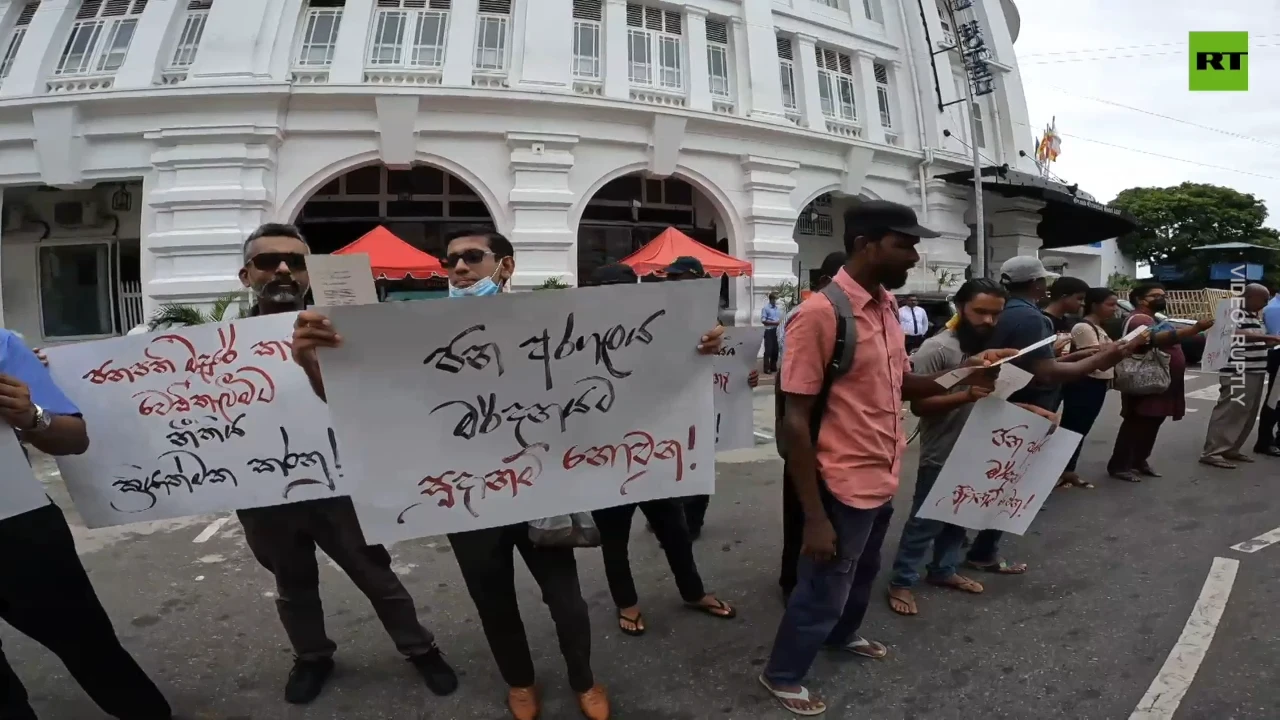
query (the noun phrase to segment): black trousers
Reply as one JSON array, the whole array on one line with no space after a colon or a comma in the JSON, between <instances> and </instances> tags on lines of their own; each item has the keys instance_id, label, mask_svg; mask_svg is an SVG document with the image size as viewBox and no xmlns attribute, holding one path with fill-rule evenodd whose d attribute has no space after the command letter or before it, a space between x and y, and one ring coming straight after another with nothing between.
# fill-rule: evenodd
<instances>
[{"instance_id":1,"label":"black trousers","mask_svg":"<svg viewBox=\"0 0 1280 720\"><path fill-rule=\"evenodd\" d=\"M478 611L487 641L504 680L512 687L532 687L535 682L535 672L527 637L520 614L514 583L514 553L518 551L538 584L555 625L561 651L566 663L570 685L574 691L581 693L593 688L594 679L590 664L591 638L588 608L582 596L573 548L538 548L529 540L527 523L452 534L449 539L468 590Z\"/></svg>"},{"instance_id":2,"label":"black trousers","mask_svg":"<svg viewBox=\"0 0 1280 720\"><path fill-rule=\"evenodd\" d=\"M1256 442L1254 448L1255 452L1266 452L1268 448L1275 446L1277 438L1276 434L1277 426L1280 422L1280 403L1277 403L1277 408L1268 408L1264 402L1260 415ZM1280 365L1280 348L1274 348L1268 354L1267 365L1268 383L1265 397L1269 397L1271 390L1275 383Z\"/></svg>"},{"instance_id":3,"label":"black trousers","mask_svg":"<svg viewBox=\"0 0 1280 720\"><path fill-rule=\"evenodd\" d=\"M778 357L779 353L777 331L777 327L770 327L765 330L763 338L764 344L764 370L765 374L773 374L777 372L778 366Z\"/></svg>"},{"instance_id":4,"label":"black trousers","mask_svg":"<svg viewBox=\"0 0 1280 720\"><path fill-rule=\"evenodd\" d=\"M685 515L678 499L661 499L635 504L630 504L594 511L592 515L600 531L606 575L613 601L618 609L635 607L639 601L629 561L629 544L632 519L637 508L644 514L665 553L682 599L687 602L698 602L706 594L694 557Z\"/></svg>"},{"instance_id":5,"label":"black trousers","mask_svg":"<svg viewBox=\"0 0 1280 720\"><path fill-rule=\"evenodd\" d=\"M797 584L797 567L803 542L804 514L796 493L788 476L788 469L784 461L782 489L782 505L783 545L779 585L785 594L790 594Z\"/></svg>"},{"instance_id":6,"label":"black trousers","mask_svg":"<svg viewBox=\"0 0 1280 720\"><path fill-rule=\"evenodd\" d=\"M705 518L709 505L710 495L695 495L685 498L683 502L686 518L686 523L688 530L692 536L697 536L701 531L705 522Z\"/></svg>"},{"instance_id":7,"label":"black trousers","mask_svg":"<svg viewBox=\"0 0 1280 720\"><path fill-rule=\"evenodd\" d=\"M84 690L104 712L121 720L170 720L171 708L157 687L121 645L77 555L71 532L60 509L52 503L45 507L0 521L0 618L55 653ZM23 684L0 652L0 720L37 720Z\"/></svg>"}]
</instances>

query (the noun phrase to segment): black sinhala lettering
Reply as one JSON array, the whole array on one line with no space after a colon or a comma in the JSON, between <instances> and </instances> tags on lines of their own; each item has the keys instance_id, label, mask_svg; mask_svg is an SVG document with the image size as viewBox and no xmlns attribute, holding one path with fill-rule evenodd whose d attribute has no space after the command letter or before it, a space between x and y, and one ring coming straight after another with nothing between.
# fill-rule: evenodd
<instances>
[{"instance_id":1,"label":"black sinhala lettering","mask_svg":"<svg viewBox=\"0 0 1280 720\"><path fill-rule=\"evenodd\" d=\"M479 370L484 370L491 364L496 365L498 375L502 376L505 371L499 346L491 342L473 344L464 348L454 347L464 338L474 332L483 332L487 328L482 323L465 329L446 344L436 349L424 359L423 365L434 365L435 369L457 374L466 366Z\"/></svg>"},{"instance_id":2,"label":"black sinhala lettering","mask_svg":"<svg viewBox=\"0 0 1280 720\"><path fill-rule=\"evenodd\" d=\"M198 455L186 450L174 450L162 454L157 458L158 468L148 474L141 466L133 465L127 466L136 472L116 476L112 485L127 497L138 496L137 501L146 505L139 507L130 507L132 502L119 505L113 500L109 506L118 512L129 513L146 512L158 503L158 493L164 491L166 498L176 491L186 490L189 495L203 485L229 482L234 486L238 486L238 481L230 470L223 468L210 468Z\"/></svg>"},{"instance_id":3,"label":"black sinhala lettering","mask_svg":"<svg viewBox=\"0 0 1280 720\"><path fill-rule=\"evenodd\" d=\"M215 416L206 416L199 420L187 418L176 419L170 422L169 426L172 431L164 437L175 447L199 449L202 444L223 443L234 437L244 437L246 432L238 426L246 415L242 412L229 423ZM210 423L206 425L200 425L204 422Z\"/></svg>"},{"instance_id":4,"label":"black sinhala lettering","mask_svg":"<svg viewBox=\"0 0 1280 720\"><path fill-rule=\"evenodd\" d=\"M601 366L615 379L627 378L633 371L618 369L611 354L636 344L647 345L654 339L648 325L666 314L666 309L660 309L651 314L637 327L629 329L620 323L602 332L593 332L586 334L575 334L575 317L573 313L568 314L560 340L552 352L549 330L545 329L520 344L520 349L530 348L527 357L543 364L546 389L550 390L554 386L551 365L553 360L563 360L579 352L591 352L594 365Z\"/></svg>"},{"instance_id":5,"label":"black sinhala lettering","mask_svg":"<svg viewBox=\"0 0 1280 720\"><path fill-rule=\"evenodd\" d=\"M591 376L575 381L575 395L565 402L539 403L530 404L512 403L499 410L495 393L477 396L474 403L462 400L449 401L432 408L431 414L455 406L463 411L452 429L452 436L467 440L494 432L505 426L510 426L514 437L523 449L538 444L525 437L526 423L535 426L555 420L561 433L566 432L568 419L575 415L586 415L594 410L604 414L611 410L616 400L616 393L613 383L605 376Z\"/></svg>"},{"instance_id":6,"label":"black sinhala lettering","mask_svg":"<svg viewBox=\"0 0 1280 720\"><path fill-rule=\"evenodd\" d=\"M337 489L334 474L324 453L318 450L307 452L294 452L290 447L290 439L286 428L279 427L283 443L283 451L279 458L257 458L247 461L247 465L251 471L258 474L267 473L277 473L286 478L294 477L287 484L283 492L283 497L287 498L290 492L297 487L308 485L326 485L331 492ZM331 428L328 433L330 448L336 460L337 456L336 438ZM299 471L307 471L316 468L323 479L312 477L297 477ZM340 465L335 462L334 470L340 469Z\"/></svg>"}]
</instances>

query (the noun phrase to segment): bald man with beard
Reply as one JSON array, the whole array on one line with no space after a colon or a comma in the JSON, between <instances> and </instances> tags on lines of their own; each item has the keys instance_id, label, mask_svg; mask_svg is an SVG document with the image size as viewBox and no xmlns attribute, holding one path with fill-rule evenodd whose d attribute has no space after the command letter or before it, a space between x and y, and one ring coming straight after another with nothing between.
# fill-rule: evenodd
<instances>
[{"instance_id":1,"label":"bald man with beard","mask_svg":"<svg viewBox=\"0 0 1280 720\"><path fill-rule=\"evenodd\" d=\"M1244 290L1242 307L1236 311L1236 325L1228 364L1220 373L1220 394L1209 420L1200 463L1222 469L1236 469L1239 463L1251 463L1255 460L1241 451L1254 428L1264 397L1268 349L1280 343L1280 337L1267 335L1260 314L1270 299L1270 292L1261 284L1249 284Z\"/></svg>"}]
</instances>

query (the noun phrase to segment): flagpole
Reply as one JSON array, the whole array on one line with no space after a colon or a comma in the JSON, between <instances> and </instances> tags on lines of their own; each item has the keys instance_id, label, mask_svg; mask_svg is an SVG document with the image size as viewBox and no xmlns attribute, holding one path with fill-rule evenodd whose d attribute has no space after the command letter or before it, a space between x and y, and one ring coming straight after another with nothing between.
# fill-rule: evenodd
<instances>
[{"instance_id":1,"label":"flagpole","mask_svg":"<svg viewBox=\"0 0 1280 720\"><path fill-rule=\"evenodd\" d=\"M981 156L977 139L977 126L973 111L974 104L974 95L972 85L966 77L965 86L966 90L968 118L968 130L973 168L975 227L975 277L987 278L985 225L983 201L982 174Z\"/></svg>"}]
</instances>

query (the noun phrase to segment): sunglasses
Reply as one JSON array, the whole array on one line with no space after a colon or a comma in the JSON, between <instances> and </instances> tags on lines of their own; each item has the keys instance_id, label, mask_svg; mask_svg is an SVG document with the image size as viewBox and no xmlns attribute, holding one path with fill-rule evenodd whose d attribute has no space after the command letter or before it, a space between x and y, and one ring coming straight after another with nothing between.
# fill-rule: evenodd
<instances>
[{"instance_id":1,"label":"sunglasses","mask_svg":"<svg viewBox=\"0 0 1280 720\"><path fill-rule=\"evenodd\" d=\"M306 269L306 256L300 253L282 252L267 252L256 255L248 262L260 271L273 271L279 268L280 264L284 263L291 272L302 271Z\"/></svg>"},{"instance_id":2,"label":"sunglasses","mask_svg":"<svg viewBox=\"0 0 1280 720\"><path fill-rule=\"evenodd\" d=\"M484 261L486 257L494 254L492 251L475 248L471 248L459 252L447 254L444 259L444 267L449 268L454 268L460 260L470 266L476 265Z\"/></svg>"}]
</instances>

